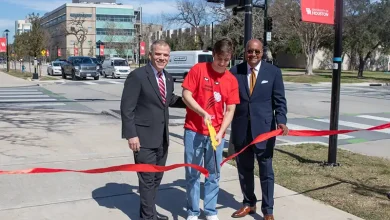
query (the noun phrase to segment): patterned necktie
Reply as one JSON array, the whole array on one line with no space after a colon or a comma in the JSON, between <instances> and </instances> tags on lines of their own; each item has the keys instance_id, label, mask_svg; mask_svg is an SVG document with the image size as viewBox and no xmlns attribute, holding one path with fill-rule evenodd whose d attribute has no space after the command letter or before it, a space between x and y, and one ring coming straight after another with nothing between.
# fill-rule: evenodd
<instances>
[{"instance_id":1,"label":"patterned necktie","mask_svg":"<svg viewBox=\"0 0 390 220\"><path fill-rule=\"evenodd\" d=\"M158 76L159 80L158 81L159 89L163 103L165 104L166 100L165 93L165 85L164 81L162 77L162 73L160 72L159 71Z\"/></svg>"},{"instance_id":2,"label":"patterned necktie","mask_svg":"<svg viewBox=\"0 0 390 220\"><path fill-rule=\"evenodd\" d=\"M255 87L256 81L255 69L253 68L251 68L250 84L250 95L252 95L254 87Z\"/></svg>"}]
</instances>

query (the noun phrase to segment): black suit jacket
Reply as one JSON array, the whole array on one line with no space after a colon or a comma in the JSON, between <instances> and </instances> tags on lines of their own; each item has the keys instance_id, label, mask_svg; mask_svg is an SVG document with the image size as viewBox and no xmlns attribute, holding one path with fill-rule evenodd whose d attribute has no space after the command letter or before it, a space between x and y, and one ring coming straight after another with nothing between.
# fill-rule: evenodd
<instances>
[{"instance_id":1,"label":"black suit jacket","mask_svg":"<svg viewBox=\"0 0 390 220\"><path fill-rule=\"evenodd\" d=\"M235 66L230 70L237 79L239 86L240 104L236 105L235 115L234 115L231 126L231 135L232 143L236 146L243 146L247 144L246 141L248 124L250 121L251 127L251 131L252 139L263 133L265 133L276 129L276 124L287 124L287 107L283 80L281 70L273 65L262 61L252 96L250 96L247 74L248 73L247 62L244 62ZM264 149L268 147L274 147L276 138L272 138L266 141L256 144L256 147L260 149Z\"/></svg>"},{"instance_id":2,"label":"black suit jacket","mask_svg":"<svg viewBox=\"0 0 390 220\"><path fill-rule=\"evenodd\" d=\"M161 144L168 145L169 143L169 131L168 127L169 121L169 107L180 107L185 108L182 98L173 94L174 88L172 76L168 72L164 71L166 82L166 103L163 104L156 78L150 63L141 68L136 69L129 74L125 82L121 102L122 134L122 138L129 139L134 137L138 137L140 141L141 147L148 148L157 148L161 146Z\"/></svg>"}]
</instances>

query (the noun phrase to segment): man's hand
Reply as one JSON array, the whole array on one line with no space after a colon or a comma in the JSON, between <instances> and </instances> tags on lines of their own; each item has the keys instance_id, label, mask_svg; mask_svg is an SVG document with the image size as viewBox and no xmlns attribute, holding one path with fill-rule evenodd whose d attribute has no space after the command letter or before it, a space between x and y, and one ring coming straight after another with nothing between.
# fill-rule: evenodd
<instances>
[{"instance_id":1,"label":"man's hand","mask_svg":"<svg viewBox=\"0 0 390 220\"><path fill-rule=\"evenodd\" d=\"M288 134L289 130L287 126L283 124L279 124L278 127L279 128L283 130L283 136L286 136Z\"/></svg>"},{"instance_id":2,"label":"man's hand","mask_svg":"<svg viewBox=\"0 0 390 220\"><path fill-rule=\"evenodd\" d=\"M218 144L218 146L221 144L222 140L222 134L220 133L218 133L215 138Z\"/></svg>"},{"instance_id":3,"label":"man's hand","mask_svg":"<svg viewBox=\"0 0 390 220\"><path fill-rule=\"evenodd\" d=\"M205 111L200 115L203 117L205 125L206 124L207 126L207 122L208 120L211 124L211 116Z\"/></svg>"},{"instance_id":4,"label":"man's hand","mask_svg":"<svg viewBox=\"0 0 390 220\"><path fill-rule=\"evenodd\" d=\"M134 137L129 139L128 140L128 144L130 149L136 152L138 152L139 151L141 146L140 145L139 139L138 137Z\"/></svg>"}]
</instances>

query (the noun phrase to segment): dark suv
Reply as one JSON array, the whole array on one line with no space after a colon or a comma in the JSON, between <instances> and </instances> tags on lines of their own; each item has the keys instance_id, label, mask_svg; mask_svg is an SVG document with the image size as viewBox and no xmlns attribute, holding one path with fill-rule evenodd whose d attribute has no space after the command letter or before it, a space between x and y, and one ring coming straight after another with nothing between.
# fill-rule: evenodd
<instances>
[{"instance_id":1,"label":"dark suv","mask_svg":"<svg viewBox=\"0 0 390 220\"><path fill-rule=\"evenodd\" d=\"M69 75L71 76L73 80L84 79L86 79L86 77L94 77L94 80L99 80L98 65L93 61L91 57L81 56L70 56L66 62L62 62L61 66L62 72L62 78L65 79Z\"/></svg>"}]
</instances>

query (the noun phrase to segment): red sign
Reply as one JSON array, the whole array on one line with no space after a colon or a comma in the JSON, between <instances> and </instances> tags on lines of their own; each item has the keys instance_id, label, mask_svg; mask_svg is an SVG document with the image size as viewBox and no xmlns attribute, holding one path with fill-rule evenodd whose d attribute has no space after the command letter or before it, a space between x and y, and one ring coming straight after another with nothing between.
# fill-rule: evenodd
<instances>
[{"instance_id":1,"label":"red sign","mask_svg":"<svg viewBox=\"0 0 390 220\"><path fill-rule=\"evenodd\" d=\"M46 56L49 57L50 55L49 54L49 50L46 50Z\"/></svg>"},{"instance_id":2,"label":"red sign","mask_svg":"<svg viewBox=\"0 0 390 220\"><path fill-rule=\"evenodd\" d=\"M334 22L335 0L301 0L301 9L302 21L307 22L317 23L328 24L334 24Z\"/></svg>"},{"instance_id":3,"label":"red sign","mask_svg":"<svg viewBox=\"0 0 390 220\"><path fill-rule=\"evenodd\" d=\"M74 56L78 56L78 48L74 48Z\"/></svg>"},{"instance_id":4,"label":"red sign","mask_svg":"<svg viewBox=\"0 0 390 220\"><path fill-rule=\"evenodd\" d=\"M145 42L143 41L141 42L140 43L140 55L143 56L145 55Z\"/></svg>"},{"instance_id":5,"label":"red sign","mask_svg":"<svg viewBox=\"0 0 390 220\"><path fill-rule=\"evenodd\" d=\"M61 57L61 49L59 47L57 50L57 56L60 57Z\"/></svg>"},{"instance_id":6,"label":"red sign","mask_svg":"<svg viewBox=\"0 0 390 220\"><path fill-rule=\"evenodd\" d=\"M100 45L100 51L99 55L102 56L104 56L104 45Z\"/></svg>"},{"instance_id":7,"label":"red sign","mask_svg":"<svg viewBox=\"0 0 390 220\"><path fill-rule=\"evenodd\" d=\"M6 38L0 38L0 52L6 52L7 48L6 43Z\"/></svg>"}]
</instances>

